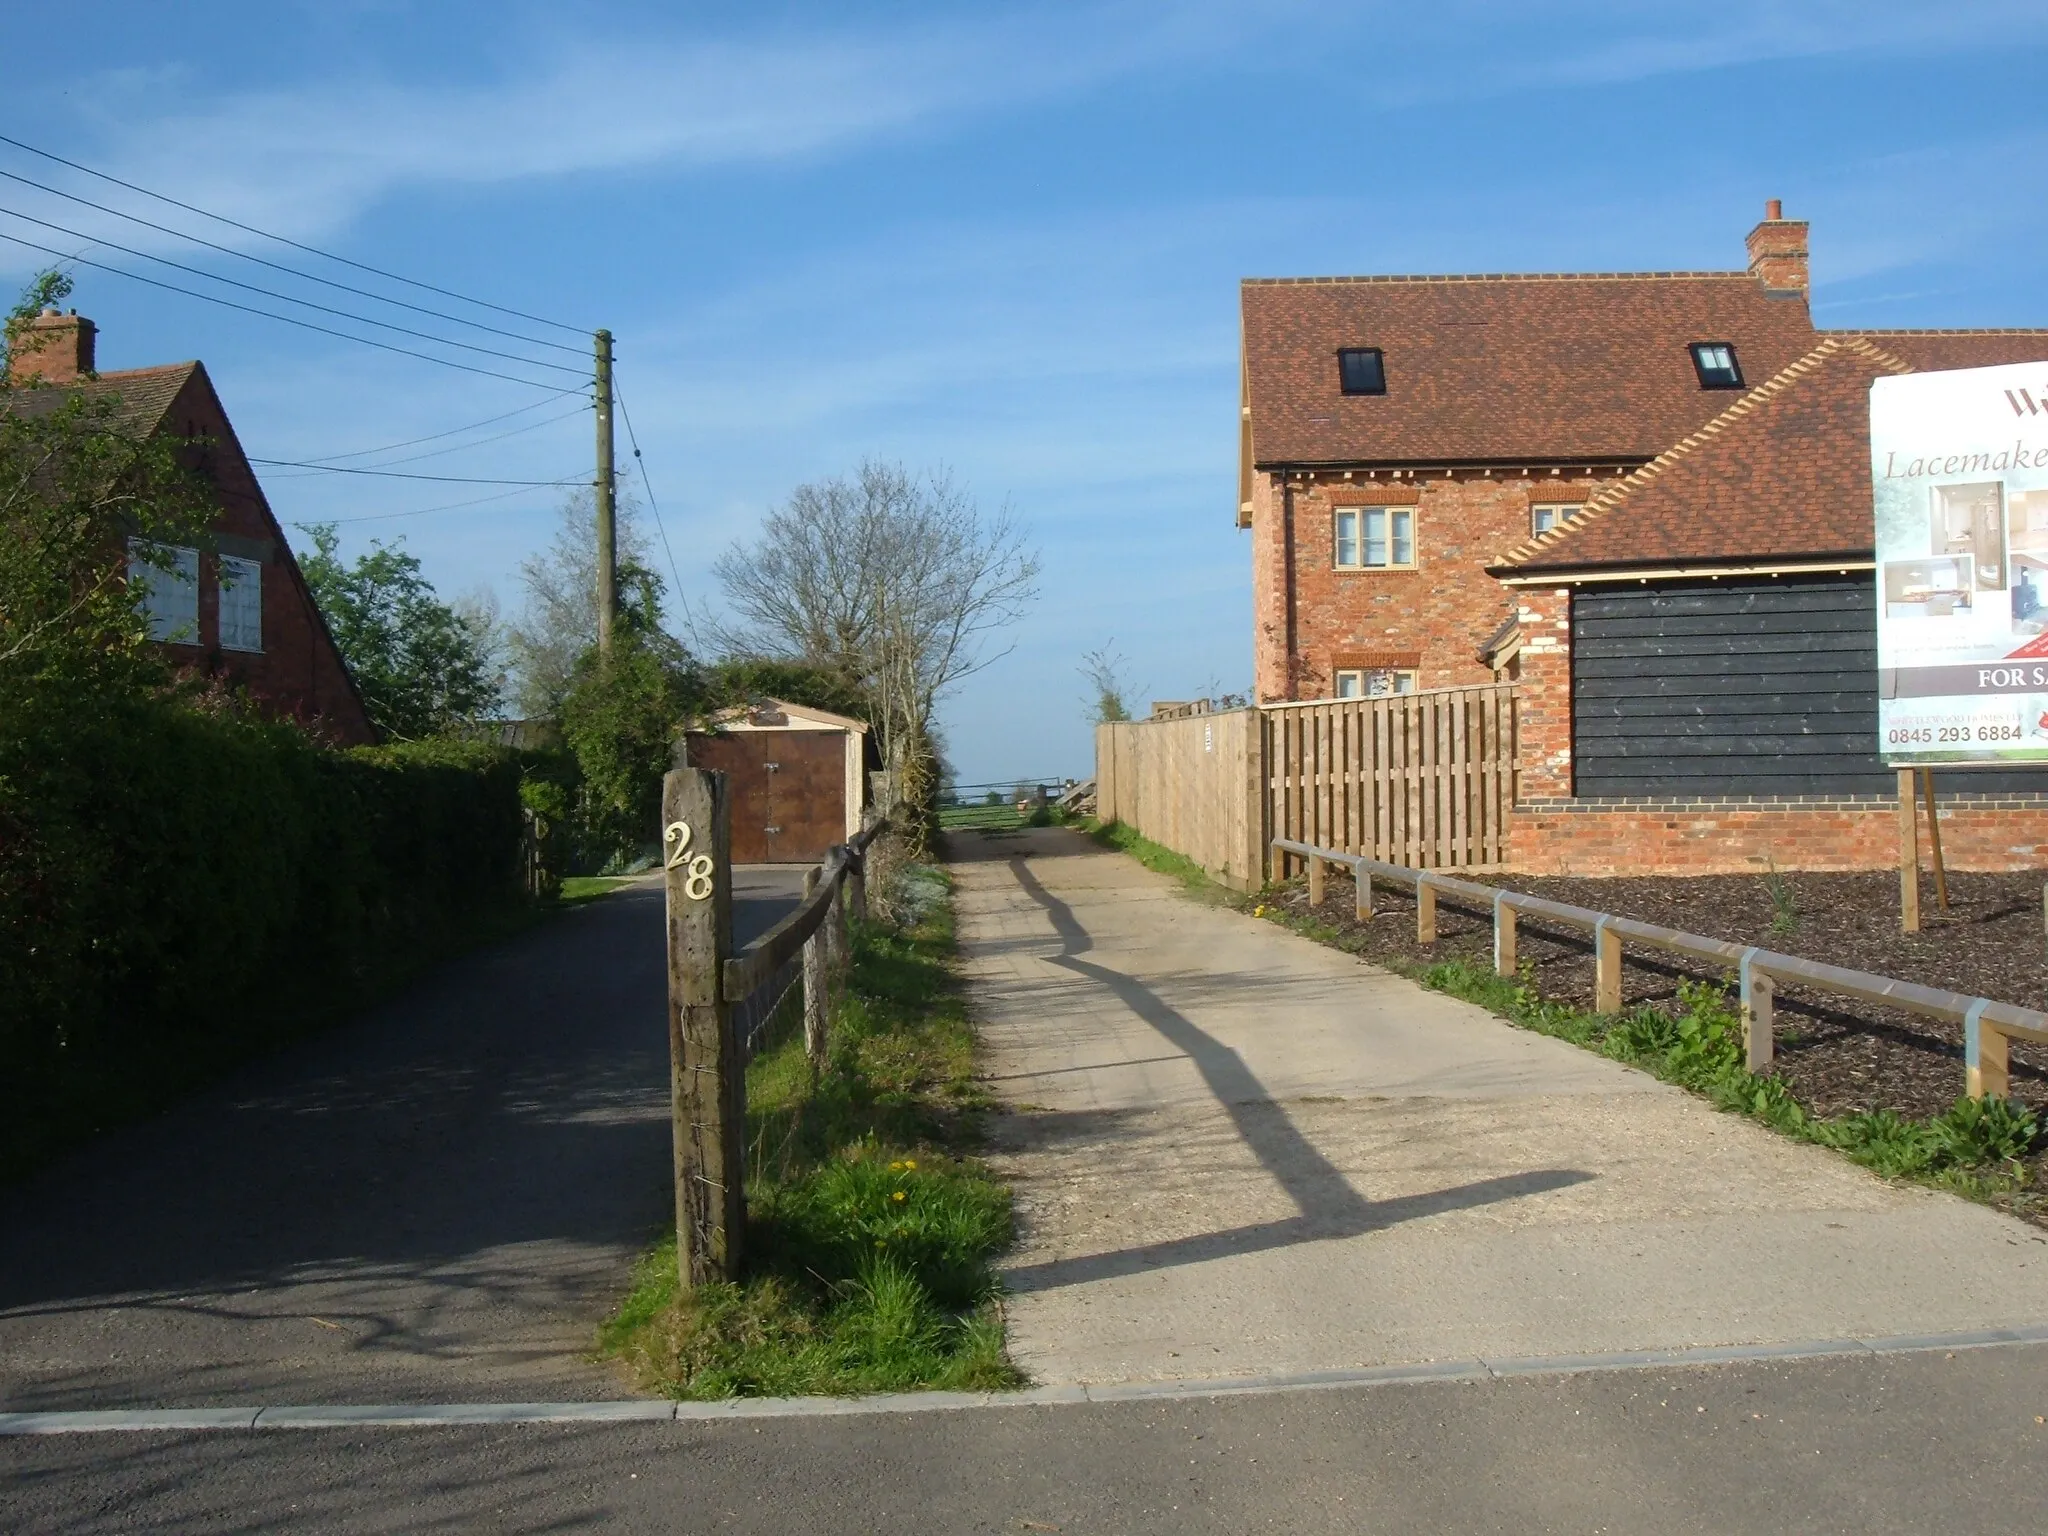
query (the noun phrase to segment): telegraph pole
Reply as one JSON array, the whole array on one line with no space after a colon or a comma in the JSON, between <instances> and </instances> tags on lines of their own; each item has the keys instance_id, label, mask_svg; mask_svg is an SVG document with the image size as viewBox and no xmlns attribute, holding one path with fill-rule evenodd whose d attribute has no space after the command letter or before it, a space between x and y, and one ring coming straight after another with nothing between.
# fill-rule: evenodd
<instances>
[{"instance_id":1,"label":"telegraph pole","mask_svg":"<svg viewBox=\"0 0 2048 1536\"><path fill-rule=\"evenodd\" d=\"M610 658L617 607L616 528L612 362L612 334L602 328L595 333L596 478L595 483L596 545L596 611L598 647L602 658Z\"/></svg>"}]
</instances>

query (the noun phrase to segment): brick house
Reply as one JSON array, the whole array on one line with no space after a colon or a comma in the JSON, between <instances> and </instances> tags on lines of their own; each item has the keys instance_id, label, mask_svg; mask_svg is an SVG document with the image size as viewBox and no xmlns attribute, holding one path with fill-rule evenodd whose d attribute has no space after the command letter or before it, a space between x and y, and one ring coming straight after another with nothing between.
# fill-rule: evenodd
<instances>
[{"instance_id":1,"label":"brick house","mask_svg":"<svg viewBox=\"0 0 2048 1536\"><path fill-rule=\"evenodd\" d=\"M1633 869L1866 868L1895 859L1894 785L1877 754L1868 385L1878 374L2048 359L2048 330L1820 332L1809 318L1807 228L1772 204L1748 237L1748 267L1726 272L1252 280L1244 283L1239 522L1253 539L1255 695L1263 703L1519 679L1520 782L1509 842L1515 868L1595 874ZM1943 775L1945 852L1958 867L2022 867L2048 861L2048 806L2040 773L1975 771Z\"/></svg>"},{"instance_id":2,"label":"brick house","mask_svg":"<svg viewBox=\"0 0 2048 1536\"><path fill-rule=\"evenodd\" d=\"M1238 523L1253 536L1254 697L1265 702L1489 681L1480 648L1512 614L1510 594L1485 571L1492 562L1712 419L1748 379L1768 378L1810 350L1816 338L1807 307L1807 224L1779 217L1777 207L1750 233L1744 271L1247 280L1242 287L1243 356Z\"/></svg>"},{"instance_id":3,"label":"brick house","mask_svg":"<svg viewBox=\"0 0 2048 1536\"><path fill-rule=\"evenodd\" d=\"M108 372L95 372L97 328L88 318L48 310L32 323L32 337L13 362L17 382L40 380L53 387L15 393L9 408L28 411L64 400L73 389L114 399L121 430L193 441L197 466L215 491L219 513L210 526L206 549L173 549L169 572L131 561L131 571L150 586L147 605L153 631L180 670L240 687L266 711L298 722L334 745L371 744L377 737L356 689L202 363L196 361Z\"/></svg>"}]
</instances>

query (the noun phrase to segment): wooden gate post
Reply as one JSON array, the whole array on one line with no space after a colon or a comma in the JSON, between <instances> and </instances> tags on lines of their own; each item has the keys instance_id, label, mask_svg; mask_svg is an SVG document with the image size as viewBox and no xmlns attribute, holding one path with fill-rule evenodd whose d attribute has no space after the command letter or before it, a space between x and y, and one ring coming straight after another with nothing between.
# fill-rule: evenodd
<instances>
[{"instance_id":1,"label":"wooden gate post","mask_svg":"<svg viewBox=\"0 0 2048 1536\"><path fill-rule=\"evenodd\" d=\"M744 1237L744 1058L722 990L722 964L731 947L730 834L724 775L702 769L678 768L664 776L662 818L667 914L672 1125L679 1282L685 1290L739 1276Z\"/></svg>"}]
</instances>

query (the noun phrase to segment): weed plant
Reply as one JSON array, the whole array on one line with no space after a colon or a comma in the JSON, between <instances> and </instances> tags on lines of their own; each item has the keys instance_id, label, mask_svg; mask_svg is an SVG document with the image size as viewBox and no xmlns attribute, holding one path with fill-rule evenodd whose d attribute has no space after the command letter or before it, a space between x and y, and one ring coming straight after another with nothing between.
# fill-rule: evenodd
<instances>
[{"instance_id":1,"label":"weed plant","mask_svg":"<svg viewBox=\"0 0 2048 1536\"><path fill-rule=\"evenodd\" d=\"M632 1293L600 1334L601 1351L625 1360L644 1384L680 1398L831 1394L924 1388L984 1390L1015 1386L1022 1379L1005 1357L992 1259L1012 1241L1009 1193L982 1165L958 1153L972 1143L987 1096L973 1076L973 1035L951 964L951 914L943 872L913 866L877 906L919 914L913 928L864 925L855 930L852 972L832 1024L830 1062L814 1083L793 1007L748 1069L749 1270L742 1280L679 1296L672 1235L642 1261Z\"/></svg>"}]
</instances>

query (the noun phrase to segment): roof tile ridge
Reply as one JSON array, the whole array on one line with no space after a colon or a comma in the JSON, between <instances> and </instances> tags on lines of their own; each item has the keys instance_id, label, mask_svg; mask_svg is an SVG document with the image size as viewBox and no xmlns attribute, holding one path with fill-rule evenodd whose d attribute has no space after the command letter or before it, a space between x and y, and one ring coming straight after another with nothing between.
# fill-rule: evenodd
<instances>
[{"instance_id":1,"label":"roof tile ridge","mask_svg":"<svg viewBox=\"0 0 2048 1536\"><path fill-rule=\"evenodd\" d=\"M1484 273L1333 275L1294 277L1241 277L1240 286L1347 286L1351 285L1529 283L1549 282L1753 279L1747 270L1725 269L1667 270L1610 272Z\"/></svg>"},{"instance_id":2,"label":"roof tile ridge","mask_svg":"<svg viewBox=\"0 0 2048 1536\"><path fill-rule=\"evenodd\" d=\"M115 370L98 370L95 375L96 379L103 381L107 379L137 377L147 375L164 375L193 369L201 366L200 360L192 359L178 362Z\"/></svg>"},{"instance_id":3,"label":"roof tile ridge","mask_svg":"<svg viewBox=\"0 0 2048 1536\"><path fill-rule=\"evenodd\" d=\"M1500 557L1499 565L1517 565L1590 526L1646 486L1743 419L1757 411L1819 367L1845 345L1858 345L1860 338L1831 337L1754 388L1702 426L1624 478L1592 496L1576 513ZM1862 342L1858 349L1882 356L1881 350Z\"/></svg>"},{"instance_id":4,"label":"roof tile ridge","mask_svg":"<svg viewBox=\"0 0 2048 1536\"><path fill-rule=\"evenodd\" d=\"M1822 335L1845 336L1853 335L1870 336L2048 336L2048 327L1858 327L1835 331L1818 331Z\"/></svg>"}]
</instances>

